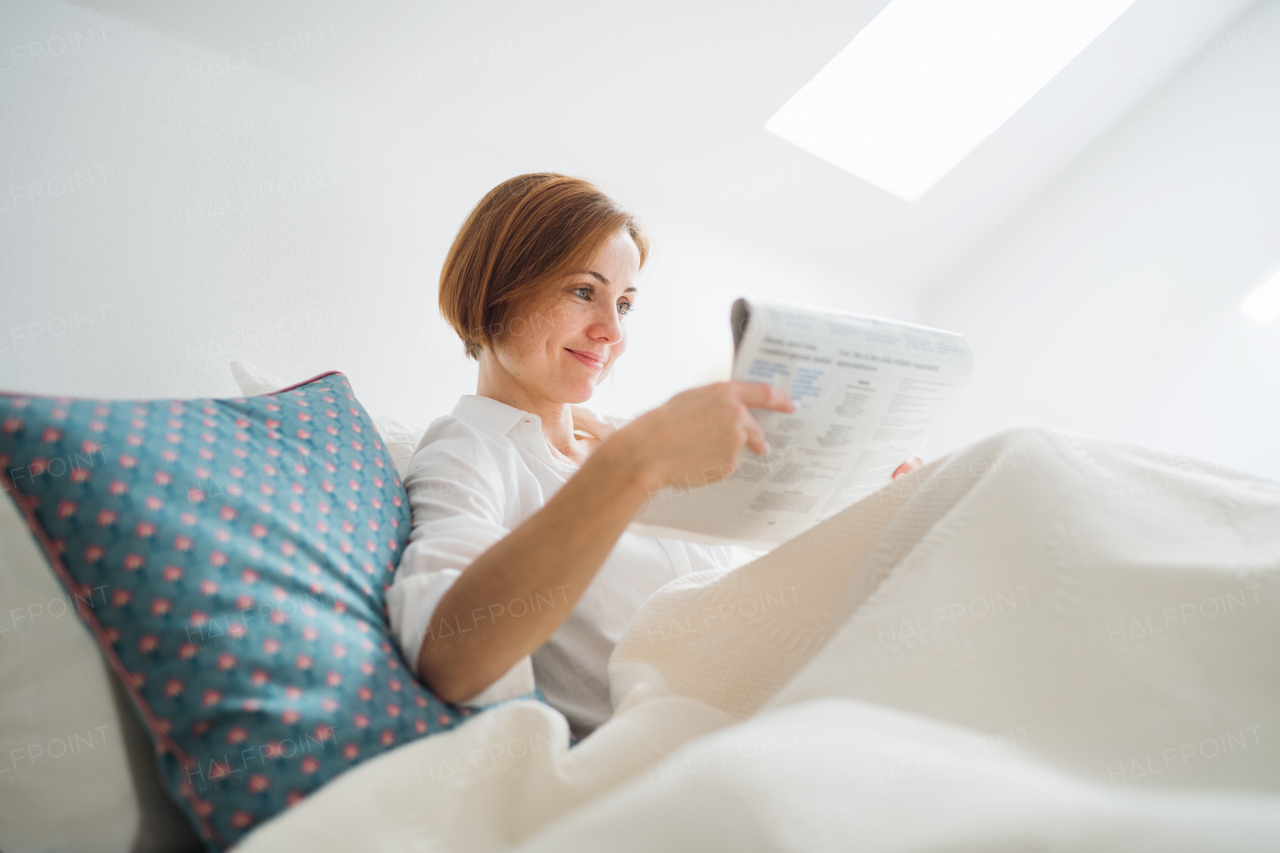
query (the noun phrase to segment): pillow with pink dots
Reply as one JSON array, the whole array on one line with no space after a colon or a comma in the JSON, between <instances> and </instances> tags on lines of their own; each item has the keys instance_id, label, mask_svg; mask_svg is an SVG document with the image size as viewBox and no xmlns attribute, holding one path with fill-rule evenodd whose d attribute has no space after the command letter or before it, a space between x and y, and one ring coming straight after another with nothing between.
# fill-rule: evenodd
<instances>
[{"instance_id":1,"label":"pillow with pink dots","mask_svg":"<svg viewBox=\"0 0 1280 853\"><path fill-rule=\"evenodd\" d=\"M409 463L425 432L425 428L406 424L394 418L383 415L374 415L372 419L374 427L385 446L398 474L403 477L407 471ZM242 394L252 396L271 393L290 384L277 376L262 369L253 364L234 358L230 363L231 372Z\"/></svg>"},{"instance_id":2,"label":"pillow with pink dots","mask_svg":"<svg viewBox=\"0 0 1280 853\"><path fill-rule=\"evenodd\" d=\"M416 738L452 728L475 711L444 704L407 671L385 621L385 593L410 531L409 502L384 444L342 374L330 373L268 395L233 399L111 401L0 394L0 484L14 501L81 618L121 680L154 745L161 780L210 850L227 849L253 828L363 760Z\"/></svg>"}]
</instances>

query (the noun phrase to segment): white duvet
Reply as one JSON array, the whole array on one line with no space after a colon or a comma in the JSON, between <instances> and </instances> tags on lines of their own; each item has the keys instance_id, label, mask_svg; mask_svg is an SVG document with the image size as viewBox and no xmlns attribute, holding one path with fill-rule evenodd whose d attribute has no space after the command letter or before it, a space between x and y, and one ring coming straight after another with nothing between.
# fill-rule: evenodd
<instances>
[{"instance_id":1,"label":"white duvet","mask_svg":"<svg viewBox=\"0 0 1280 853\"><path fill-rule=\"evenodd\" d=\"M515 702L489 710L453 731L404 746L348 772L244 840L241 851L359 851L1280 850L1280 485L1139 448L1042 430L1017 428L936 461L740 570L673 581L648 602L614 653L610 668L616 710L613 719L570 752L564 718L539 702Z\"/></svg>"}]
</instances>

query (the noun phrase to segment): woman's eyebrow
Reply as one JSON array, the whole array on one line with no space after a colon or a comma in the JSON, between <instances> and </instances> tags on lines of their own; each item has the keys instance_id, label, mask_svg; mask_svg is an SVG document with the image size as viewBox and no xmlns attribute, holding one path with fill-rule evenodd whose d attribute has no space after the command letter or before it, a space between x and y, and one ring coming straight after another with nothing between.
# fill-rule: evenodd
<instances>
[{"instance_id":1,"label":"woman's eyebrow","mask_svg":"<svg viewBox=\"0 0 1280 853\"><path fill-rule=\"evenodd\" d=\"M603 284L607 286L610 282L605 276L593 270L589 270L584 273L591 275L597 279ZM632 286L625 289L622 293L634 292L638 292L636 287Z\"/></svg>"}]
</instances>

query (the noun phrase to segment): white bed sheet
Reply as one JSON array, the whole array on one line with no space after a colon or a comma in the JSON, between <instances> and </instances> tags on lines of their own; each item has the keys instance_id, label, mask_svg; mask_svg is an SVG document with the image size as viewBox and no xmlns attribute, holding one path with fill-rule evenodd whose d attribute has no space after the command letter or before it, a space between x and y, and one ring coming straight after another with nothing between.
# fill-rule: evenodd
<instances>
[{"instance_id":1,"label":"white bed sheet","mask_svg":"<svg viewBox=\"0 0 1280 853\"><path fill-rule=\"evenodd\" d=\"M567 752L564 718L539 703L516 702L490 710L450 733L406 745L349 772L245 839L241 851L418 850L1011 850L1048 849L1275 850L1280 836L1280 682L1275 676L1280 638L1280 485L1135 447L1041 430L1016 428L939 460L758 560L725 576L695 575L666 586L643 608L611 661L616 716L581 745Z\"/></svg>"}]
</instances>

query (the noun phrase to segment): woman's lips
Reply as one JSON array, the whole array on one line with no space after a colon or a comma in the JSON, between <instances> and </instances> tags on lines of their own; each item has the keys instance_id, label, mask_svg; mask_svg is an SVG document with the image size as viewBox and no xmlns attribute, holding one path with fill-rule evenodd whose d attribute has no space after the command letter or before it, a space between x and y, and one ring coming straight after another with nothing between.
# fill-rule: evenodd
<instances>
[{"instance_id":1,"label":"woman's lips","mask_svg":"<svg viewBox=\"0 0 1280 853\"><path fill-rule=\"evenodd\" d=\"M566 348L566 351L570 352L577 360L590 367L597 370L601 370L603 366L603 360L597 360L586 354L570 349Z\"/></svg>"}]
</instances>

